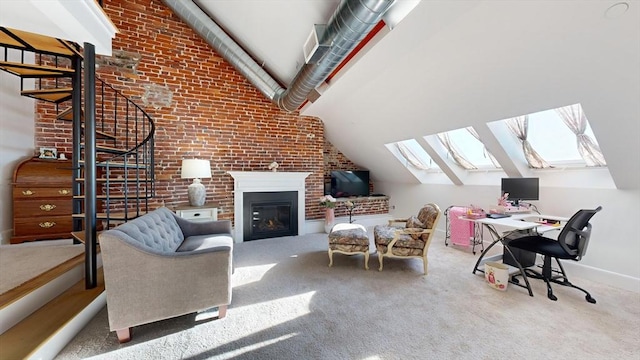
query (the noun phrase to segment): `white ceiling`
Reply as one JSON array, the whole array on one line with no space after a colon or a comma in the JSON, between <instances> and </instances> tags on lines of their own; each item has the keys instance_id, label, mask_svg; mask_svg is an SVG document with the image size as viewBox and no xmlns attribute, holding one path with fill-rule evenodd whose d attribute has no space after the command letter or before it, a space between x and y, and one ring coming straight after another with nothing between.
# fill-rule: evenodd
<instances>
[{"instance_id":1,"label":"white ceiling","mask_svg":"<svg viewBox=\"0 0 640 360\"><path fill-rule=\"evenodd\" d=\"M112 49L112 41L117 30L96 1L62 1L40 0L23 0L19 1L1 1L0 6L0 26L46 35L75 42L82 45L85 41L94 45L96 54L111 55Z\"/></svg>"},{"instance_id":2,"label":"white ceiling","mask_svg":"<svg viewBox=\"0 0 640 360\"><path fill-rule=\"evenodd\" d=\"M640 179L640 1L628 1L629 11L616 18L605 17L606 9L620 0L584 1L476 1L424 0L393 30L384 31L331 83L318 100L302 109L302 114L320 117L325 124L326 137L360 167L371 170L374 180L409 182L416 181L384 147L385 143L412 138L471 125L483 133L487 122L581 102L604 153L614 180L619 188L638 188ZM198 4L286 87L303 62L302 47L314 23L326 23L340 1L301 0L233 1L197 0ZM497 146L497 142L489 142L487 147Z\"/></svg>"}]
</instances>

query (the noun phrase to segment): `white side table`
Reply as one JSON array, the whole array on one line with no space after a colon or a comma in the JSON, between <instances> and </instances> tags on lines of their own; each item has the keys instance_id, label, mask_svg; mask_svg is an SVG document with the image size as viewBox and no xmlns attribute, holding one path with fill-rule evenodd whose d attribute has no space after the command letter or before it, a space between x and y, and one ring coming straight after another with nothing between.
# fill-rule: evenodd
<instances>
[{"instance_id":1,"label":"white side table","mask_svg":"<svg viewBox=\"0 0 640 360\"><path fill-rule=\"evenodd\" d=\"M217 220L217 208L215 204L205 204L202 206L194 206L186 205L178 206L174 209L176 213L179 217L193 221L213 221Z\"/></svg>"}]
</instances>

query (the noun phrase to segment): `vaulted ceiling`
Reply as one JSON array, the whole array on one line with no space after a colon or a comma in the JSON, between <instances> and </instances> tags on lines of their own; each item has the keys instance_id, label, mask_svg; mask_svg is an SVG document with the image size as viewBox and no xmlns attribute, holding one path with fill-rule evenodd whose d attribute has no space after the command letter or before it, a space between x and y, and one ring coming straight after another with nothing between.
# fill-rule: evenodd
<instances>
[{"instance_id":1,"label":"vaulted ceiling","mask_svg":"<svg viewBox=\"0 0 640 360\"><path fill-rule=\"evenodd\" d=\"M301 114L320 117L324 121L327 138L359 166L371 170L373 179L394 182L417 182L389 152L383 144L473 125L480 134L487 133L488 122L581 102L600 144L617 187L637 189L640 182L640 2L611 0L595 1L416 1L398 0L418 4L394 29L385 28L324 88L319 99L302 107ZM198 0L194 1L286 87L304 62L302 47L314 24L327 23L339 0L324 1L302 0L239 1ZM489 150L498 146L498 142L486 139Z\"/></svg>"},{"instance_id":2,"label":"vaulted ceiling","mask_svg":"<svg viewBox=\"0 0 640 360\"><path fill-rule=\"evenodd\" d=\"M488 122L576 103L581 103L597 138L616 186L622 189L638 189L640 185L640 2L613 0L589 1L561 0L551 1L451 0L397 0L392 9L413 8L402 21L381 31L334 77L322 87L322 95L313 103L309 102L300 109L303 115L317 116L324 121L327 138L360 167L371 170L373 180L410 183L418 181L385 148L385 144L467 126L474 126L481 136L489 134ZM277 80L286 88L304 62L302 47L314 24L326 23L340 2L336 0L269 0L233 1L195 0L197 4L221 26ZM42 10L43 2L34 9L21 11L20 7L34 6L30 1L2 2L0 22L7 27L16 13L38 16L38 21L18 22L31 28L23 30L41 33L66 32L73 41L94 41L92 29L80 30L83 20L59 22L59 13L81 8L66 5L64 1L46 1L52 10ZM106 32L112 34L112 24L94 11L86 10ZM484 136L485 145L494 153L500 153L499 143L490 136ZM550 132L548 141L555 141Z\"/></svg>"}]
</instances>

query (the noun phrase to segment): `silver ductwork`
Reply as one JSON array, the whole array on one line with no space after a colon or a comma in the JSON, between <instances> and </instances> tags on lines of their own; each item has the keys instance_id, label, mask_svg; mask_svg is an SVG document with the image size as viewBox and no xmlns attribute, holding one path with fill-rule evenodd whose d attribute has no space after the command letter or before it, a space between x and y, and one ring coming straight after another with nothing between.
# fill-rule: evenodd
<instances>
[{"instance_id":1,"label":"silver ductwork","mask_svg":"<svg viewBox=\"0 0 640 360\"><path fill-rule=\"evenodd\" d=\"M294 78L288 89L284 89L206 14L191 0L162 0L166 5L187 24L193 29L227 61L252 83L256 88L281 109L288 111L296 111L311 92L323 82L326 78L360 42L382 18L384 14L395 0L343 0L332 16L327 25L326 30L319 40L322 43L331 43L331 49L322 59L315 64L304 64Z\"/></svg>"}]
</instances>

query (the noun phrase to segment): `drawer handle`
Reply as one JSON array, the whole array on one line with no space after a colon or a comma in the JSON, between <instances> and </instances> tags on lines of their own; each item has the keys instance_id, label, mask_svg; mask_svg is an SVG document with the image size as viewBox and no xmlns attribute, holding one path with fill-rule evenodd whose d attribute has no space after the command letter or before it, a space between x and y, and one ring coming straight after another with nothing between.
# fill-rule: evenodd
<instances>
[{"instance_id":1,"label":"drawer handle","mask_svg":"<svg viewBox=\"0 0 640 360\"><path fill-rule=\"evenodd\" d=\"M34 192L30 190L26 190L22 191L22 194L26 196L29 196L34 194Z\"/></svg>"},{"instance_id":2,"label":"drawer handle","mask_svg":"<svg viewBox=\"0 0 640 360\"><path fill-rule=\"evenodd\" d=\"M40 205L40 209L44 211L50 211L56 208L56 205L50 204L42 204L44 205Z\"/></svg>"},{"instance_id":3,"label":"drawer handle","mask_svg":"<svg viewBox=\"0 0 640 360\"><path fill-rule=\"evenodd\" d=\"M59 194L63 195L67 195L71 193L71 191L67 189L62 189L58 191L59 193Z\"/></svg>"},{"instance_id":4,"label":"drawer handle","mask_svg":"<svg viewBox=\"0 0 640 360\"><path fill-rule=\"evenodd\" d=\"M42 222L44 223L39 223L39 226L42 228L50 228L55 226L57 224L54 222Z\"/></svg>"},{"instance_id":5,"label":"drawer handle","mask_svg":"<svg viewBox=\"0 0 640 360\"><path fill-rule=\"evenodd\" d=\"M193 216L196 217L200 216L202 214L198 213L194 213Z\"/></svg>"}]
</instances>

